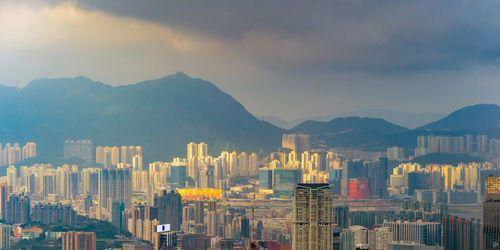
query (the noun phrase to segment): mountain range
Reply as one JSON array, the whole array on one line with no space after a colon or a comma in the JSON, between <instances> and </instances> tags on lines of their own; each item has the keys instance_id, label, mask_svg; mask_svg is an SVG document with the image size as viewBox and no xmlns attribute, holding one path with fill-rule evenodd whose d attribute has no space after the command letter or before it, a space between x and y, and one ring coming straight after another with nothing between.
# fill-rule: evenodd
<instances>
[{"instance_id":1,"label":"mountain range","mask_svg":"<svg viewBox=\"0 0 500 250\"><path fill-rule=\"evenodd\" d=\"M182 72L165 77L130 85L114 87L83 77L35 80L23 88L8 87L0 86L0 142L19 142L36 141L40 157L61 157L64 140L70 139L91 139L95 145L142 145L146 162L159 160L166 161L186 155L186 143L205 141L209 146L209 154L217 154L223 150L243 150L249 152L274 151L280 146L282 133L306 133L312 136L314 143L328 147L343 147L364 148L368 150L381 150L390 146L414 147L417 135L433 133L474 133L496 131L496 135L500 135L500 109L499 105L487 104L469 106L456 111L441 119L415 129L410 129L387 121L383 119L352 116L333 119L329 121L304 121L289 130L278 127L258 119L244 108L240 103L208 81L190 77Z\"/></svg>"},{"instance_id":2,"label":"mountain range","mask_svg":"<svg viewBox=\"0 0 500 250\"><path fill-rule=\"evenodd\" d=\"M279 147L284 130L256 118L234 99L209 82L179 73L158 79L125 86L113 87L84 77L35 80L22 89L7 87L0 88L0 134L0 142L20 142L33 141L37 142L39 155L43 157L51 157L61 156L64 141L68 139L91 139L95 145L143 145L144 159L149 160L171 160L171 158L186 155L186 143L203 141L210 145L209 152L214 153L224 149L235 150L243 150L251 152L268 151Z\"/></svg>"},{"instance_id":3,"label":"mountain range","mask_svg":"<svg viewBox=\"0 0 500 250\"><path fill-rule=\"evenodd\" d=\"M260 116L261 119L281 128L287 129L291 129L296 126L305 121L311 120L318 121L330 121L336 118L351 117L362 117L379 118L411 129L419 127L444 117L442 113L431 112L415 113L398 111L390 109L361 109L351 112L337 113L321 116L316 116L294 120L289 121L278 116L270 115Z\"/></svg>"}]
</instances>

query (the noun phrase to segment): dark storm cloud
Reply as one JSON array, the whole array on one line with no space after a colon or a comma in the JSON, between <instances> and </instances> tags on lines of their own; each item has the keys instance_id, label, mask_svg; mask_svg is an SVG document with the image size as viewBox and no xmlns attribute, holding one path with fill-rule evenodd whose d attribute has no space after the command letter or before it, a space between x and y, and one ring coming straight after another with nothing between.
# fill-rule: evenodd
<instances>
[{"instance_id":1,"label":"dark storm cloud","mask_svg":"<svg viewBox=\"0 0 500 250\"><path fill-rule=\"evenodd\" d=\"M453 70L472 64L497 64L500 56L499 34L500 28L499 1L357 1L339 0L333 1L292 1L288 0L266 1L244 1L222 0L210 1L104 0L77 1L78 6L91 10L100 10L116 15L138 18L164 24L194 33L237 42L249 34L263 34L266 38L257 46L248 46L247 53L264 66L271 69L295 72L361 71L400 72L420 70ZM289 47L280 45L290 41L294 43Z\"/></svg>"},{"instance_id":2,"label":"dark storm cloud","mask_svg":"<svg viewBox=\"0 0 500 250\"><path fill-rule=\"evenodd\" d=\"M212 1L114 0L25 0L0 0L0 83L21 86L36 78L84 75L96 80L114 85L131 84L147 79L155 79L181 69L190 75L212 81L235 98L256 115L276 115L289 119L293 119L366 109L396 109L400 111L446 113L469 104L484 103L499 103L500 53L500 7L499 1L432 0L370 1L350 0L312 1L276 0L270 1L216 0Z\"/></svg>"}]
</instances>

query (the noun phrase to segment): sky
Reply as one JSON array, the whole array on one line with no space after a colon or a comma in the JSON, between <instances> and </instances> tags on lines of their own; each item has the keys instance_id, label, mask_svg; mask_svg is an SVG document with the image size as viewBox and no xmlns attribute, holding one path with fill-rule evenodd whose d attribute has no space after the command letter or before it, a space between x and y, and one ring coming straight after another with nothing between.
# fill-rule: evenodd
<instances>
[{"instance_id":1,"label":"sky","mask_svg":"<svg viewBox=\"0 0 500 250\"><path fill-rule=\"evenodd\" d=\"M84 76L115 86L159 78L180 71L212 82L231 95L257 116L274 115L290 120L367 109L387 109L415 113L433 112L447 113L467 105L482 103L500 103L500 1L432 0L413 1L361 0L296 1L292 0L256 0L252 1L216 0L209 1L107 0L64 1L52 0L0 0L0 84L23 87L35 78Z\"/></svg>"}]
</instances>

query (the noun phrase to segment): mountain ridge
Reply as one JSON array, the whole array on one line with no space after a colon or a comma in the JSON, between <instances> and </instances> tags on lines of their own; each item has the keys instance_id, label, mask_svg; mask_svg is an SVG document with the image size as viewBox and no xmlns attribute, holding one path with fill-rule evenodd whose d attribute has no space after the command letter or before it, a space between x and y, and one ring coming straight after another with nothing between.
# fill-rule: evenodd
<instances>
[{"instance_id":1,"label":"mountain ridge","mask_svg":"<svg viewBox=\"0 0 500 250\"><path fill-rule=\"evenodd\" d=\"M210 145L209 151L215 154L227 148L242 151L257 152L261 149L268 151L279 146L281 135L284 130L259 120L244 108L239 102L210 82L182 74L175 74L153 80L145 81L134 84L114 87L82 77L47 79L36 80L21 89L10 100L0 101L0 116L10 118L0 121L0 141L18 141L22 143L30 140L38 142L40 155L46 157L61 156L64 139L91 139L95 145L140 145L144 147L145 160L166 160L185 155L186 143L204 141Z\"/></svg>"},{"instance_id":2,"label":"mountain ridge","mask_svg":"<svg viewBox=\"0 0 500 250\"><path fill-rule=\"evenodd\" d=\"M418 128L415 130L425 130L429 131L448 130L454 131L467 130L483 130L496 129L500 128L500 106L495 104L477 104L463 107L452 112L443 118L441 119Z\"/></svg>"}]
</instances>

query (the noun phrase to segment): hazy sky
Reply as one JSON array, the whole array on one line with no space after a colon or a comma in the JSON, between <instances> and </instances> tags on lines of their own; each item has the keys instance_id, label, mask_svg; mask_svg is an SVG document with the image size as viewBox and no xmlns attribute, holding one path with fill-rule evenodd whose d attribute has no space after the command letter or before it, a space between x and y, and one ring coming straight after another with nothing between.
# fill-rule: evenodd
<instances>
[{"instance_id":1,"label":"hazy sky","mask_svg":"<svg viewBox=\"0 0 500 250\"><path fill-rule=\"evenodd\" d=\"M310 1L278 0L253 0L169 1L147 0L29 1L0 0L0 83L4 85L24 86L33 79L47 77L64 77L82 75L112 85L131 84L144 80L158 78L181 70L189 75L209 80L234 97L255 115L277 115L287 119L293 119L365 109L390 109L412 112L436 112L445 113L466 105L481 103L500 103L500 1L431 0L371 1L346 0Z\"/></svg>"}]
</instances>

